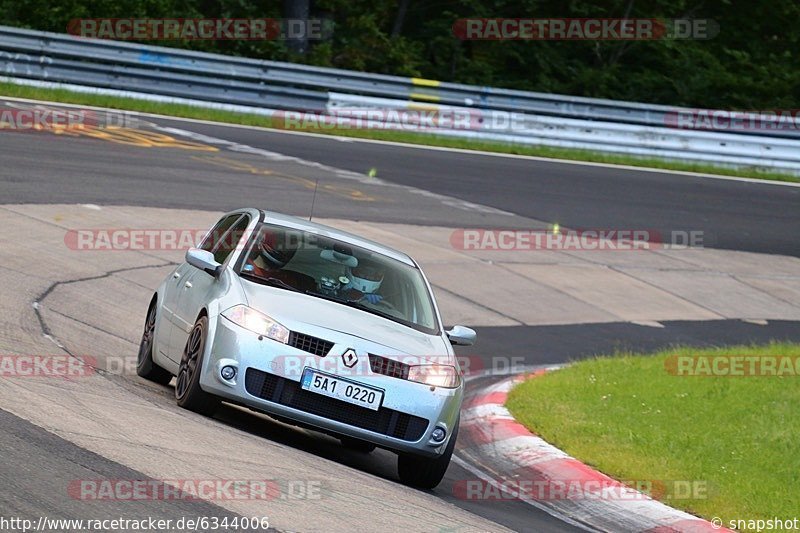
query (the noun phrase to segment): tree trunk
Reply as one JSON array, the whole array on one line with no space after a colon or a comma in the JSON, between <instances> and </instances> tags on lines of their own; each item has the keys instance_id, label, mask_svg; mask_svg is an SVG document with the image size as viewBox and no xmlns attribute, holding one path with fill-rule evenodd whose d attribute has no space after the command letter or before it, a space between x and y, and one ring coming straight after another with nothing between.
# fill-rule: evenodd
<instances>
[{"instance_id":1,"label":"tree trunk","mask_svg":"<svg viewBox=\"0 0 800 533\"><path fill-rule=\"evenodd\" d=\"M393 26L391 33L391 38L395 38L400 35L410 0L400 0L399 2L398 9Z\"/></svg>"},{"instance_id":2,"label":"tree trunk","mask_svg":"<svg viewBox=\"0 0 800 533\"><path fill-rule=\"evenodd\" d=\"M310 0L283 0L283 15L286 20L286 30L288 33L286 37L286 43L289 50L295 54L304 55L308 50L308 22L310 11Z\"/></svg>"}]
</instances>

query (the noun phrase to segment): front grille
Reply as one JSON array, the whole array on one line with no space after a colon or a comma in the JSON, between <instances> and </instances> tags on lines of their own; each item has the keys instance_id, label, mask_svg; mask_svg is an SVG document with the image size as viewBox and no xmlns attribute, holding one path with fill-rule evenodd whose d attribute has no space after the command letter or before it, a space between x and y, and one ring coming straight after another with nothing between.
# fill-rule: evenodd
<instances>
[{"instance_id":1,"label":"front grille","mask_svg":"<svg viewBox=\"0 0 800 533\"><path fill-rule=\"evenodd\" d=\"M339 422L403 440L408 441L417 441L422 437L428 426L428 421L423 418L383 407L376 411L331 398L302 389L298 382L248 367L245 376L245 387L248 393L259 398Z\"/></svg>"},{"instance_id":2,"label":"front grille","mask_svg":"<svg viewBox=\"0 0 800 533\"><path fill-rule=\"evenodd\" d=\"M407 379L409 374L410 365L384 357L372 354L368 354L371 370L375 373L401 379Z\"/></svg>"},{"instance_id":3,"label":"front grille","mask_svg":"<svg viewBox=\"0 0 800 533\"><path fill-rule=\"evenodd\" d=\"M313 336L291 331L289 337L288 344L293 347L322 357L326 356L333 347L334 343Z\"/></svg>"}]
</instances>

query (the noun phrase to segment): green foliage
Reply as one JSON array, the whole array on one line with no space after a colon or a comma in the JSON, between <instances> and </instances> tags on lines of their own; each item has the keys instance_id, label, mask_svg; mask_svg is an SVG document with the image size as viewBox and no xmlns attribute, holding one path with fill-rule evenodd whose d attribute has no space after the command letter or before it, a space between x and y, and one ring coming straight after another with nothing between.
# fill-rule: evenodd
<instances>
[{"instance_id":1,"label":"green foliage","mask_svg":"<svg viewBox=\"0 0 800 533\"><path fill-rule=\"evenodd\" d=\"M753 2L666 0L612 0L605 2L582 0L409 0L400 33L392 34L402 0L310 0L311 17L332 21L334 29L330 37L314 43L304 56L294 55L282 41L168 41L159 44L266 59L297 61L318 65L528 90L689 106L746 109L795 108L800 95L799 32L794 22L800 17L800 4L792 0L775 0L767 4ZM453 35L453 22L462 17L622 17L647 18L707 18L718 22L721 32L710 40L610 41L461 41ZM0 0L0 24L60 32L65 32L68 21L75 18L128 17L282 17L282 3L241 0Z\"/></svg>"}]
</instances>

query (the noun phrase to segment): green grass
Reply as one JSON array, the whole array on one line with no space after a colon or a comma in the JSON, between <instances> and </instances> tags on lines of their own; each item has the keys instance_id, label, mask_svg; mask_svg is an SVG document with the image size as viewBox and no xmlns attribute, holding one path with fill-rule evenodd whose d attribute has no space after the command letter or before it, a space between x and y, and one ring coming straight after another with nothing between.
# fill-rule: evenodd
<instances>
[{"instance_id":1,"label":"green grass","mask_svg":"<svg viewBox=\"0 0 800 533\"><path fill-rule=\"evenodd\" d=\"M685 377L673 375L664 369L667 355L712 355L716 354L800 356L800 344L774 344L707 350L681 348L649 355L621 354L578 362L568 367L525 382L511 392L507 406L517 419L543 438L571 455L620 480L679 480L698 481L709 489L707 497L665 501L671 505L710 518L717 516L724 519L793 518L797 515L800 490L800 376L768 377Z\"/></svg>"},{"instance_id":2,"label":"green grass","mask_svg":"<svg viewBox=\"0 0 800 533\"><path fill-rule=\"evenodd\" d=\"M357 129L304 128L307 132L398 142L502 153L653 168L783 181L800 182L800 177L774 171L756 168L731 169L717 166L620 155L613 155L582 150L531 146L460 139L407 132ZM252 114L208 109L185 105L153 102L121 97L87 94L60 89L39 88L0 82L0 95L12 97L27 98L142 112L228 123L281 129L281 124L273 122L270 118Z\"/></svg>"}]
</instances>

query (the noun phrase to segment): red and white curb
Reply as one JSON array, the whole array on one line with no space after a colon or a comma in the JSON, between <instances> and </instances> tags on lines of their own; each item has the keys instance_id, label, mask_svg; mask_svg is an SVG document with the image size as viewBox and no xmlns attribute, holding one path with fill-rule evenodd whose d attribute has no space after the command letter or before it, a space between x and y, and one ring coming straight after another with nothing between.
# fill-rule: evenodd
<instances>
[{"instance_id":1,"label":"red and white curb","mask_svg":"<svg viewBox=\"0 0 800 533\"><path fill-rule=\"evenodd\" d=\"M533 434L516 421L504 405L512 386L547 371L543 369L535 372L512 377L467 394L462 412L457 462L476 475L476 479L456 483L453 489L457 497L468 499L519 499L531 504L562 520L589 530L660 533L675 532L683 533L729 531L688 513L674 509L586 465Z\"/></svg>"}]
</instances>

